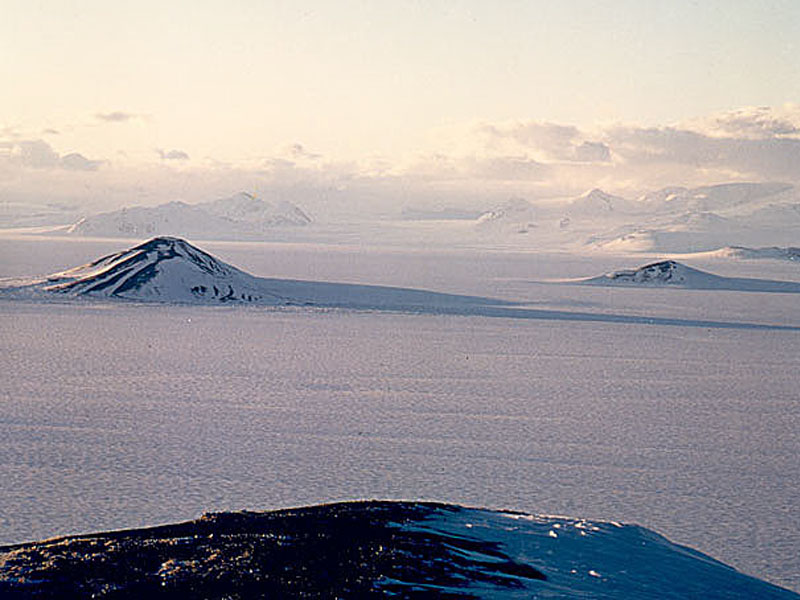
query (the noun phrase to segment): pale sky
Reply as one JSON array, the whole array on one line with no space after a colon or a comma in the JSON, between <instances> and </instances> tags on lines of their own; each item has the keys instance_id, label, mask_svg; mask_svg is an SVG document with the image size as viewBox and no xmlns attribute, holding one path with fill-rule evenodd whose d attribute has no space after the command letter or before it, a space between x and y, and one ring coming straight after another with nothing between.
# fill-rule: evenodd
<instances>
[{"instance_id":1,"label":"pale sky","mask_svg":"<svg viewBox=\"0 0 800 600\"><path fill-rule=\"evenodd\" d=\"M514 127L533 123L573 127L581 132L570 143L608 144L612 127L665 128L765 106L800 126L800 3L796 0L608 0L396 2L282 2L261 0L191 1L0 0L0 157L28 152L18 142L42 140L55 154L41 159L68 169L92 171L127 165L233 165L240 169L287 160L388 164L426 154L469 153L470 144L486 144L485 127L511 135ZM547 162L544 151L531 151L527 159ZM797 137L792 125L774 135ZM74 152L87 162L64 162ZM505 150L519 159L520 148Z\"/></svg>"}]
</instances>

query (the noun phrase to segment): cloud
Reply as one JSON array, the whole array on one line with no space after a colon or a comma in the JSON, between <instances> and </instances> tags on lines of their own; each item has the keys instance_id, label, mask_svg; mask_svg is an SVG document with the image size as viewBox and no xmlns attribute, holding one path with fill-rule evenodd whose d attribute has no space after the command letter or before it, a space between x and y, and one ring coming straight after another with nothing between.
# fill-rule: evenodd
<instances>
[{"instance_id":1,"label":"cloud","mask_svg":"<svg viewBox=\"0 0 800 600\"><path fill-rule=\"evenodd\" d=\"M322 157L320 154L314 153L307 151L303 145L299 143L296 143L291 145L288 149L288 153L292 158L296 159L311 160L311 161L320 159Z\"/></svg>"},{"instance_id":2,"label":"cloud","mask_svg":"<svg viewBox=\"0 0 800 600\"><path fill-rule=\"evenodd\" d=\"M70 153L62 156L57 152L45 141L38 139L34 140L17 140L0 143L0 161L10 165L26 168L45 170L65 169L71 171L95 171L102 165L102 161L90 160L79 153Z\"/></svg>"},{"instance_id":3,"label":"cloud","mask_svg":"<svg viewBox=\"0 0 800 600\"><path fill-rule=\"evenodd\" d=\"M482 124L476 130L487 139L486 148L506 152L522 152L530 154L540 161L608 162L611 158L610 149L602 142L589 140L589 135L574 126L543 122L517 122L501 124Z\"/></svg>"},{"instance_id":4,"label":"cloud","mask_svg":"<svg viewBox=\"0 0 800 600\"><path fill-rule=\"evenodd\" d=\"M102 165L102 161L90 160L79 153L71 153L61 157L60 162L61 166L65 169L75 171L95 171Z\"/></svg>"},{"instance_id":5,"label":"cloud","mask_svg":"<svg viewBox=\"0 0 800 600\"><path fill-rule=\"evenodd\" d=\"M570 144L579 134L578 129L573 126L542 122L517 122L509 124L485 124L480 128L488 134L500 138L512 138L523 146L550 149L560 149Z\"/></svg>"},{"instance_id":6,"label":"cloud","mask_svg":"<svg viewBox=\"0 0 800 600\"><path fill-rule=\"evenodd\" d=\"M510 181L539 181L547 177L550 169L544 164L523 156L502 156L490 158L468 159L460 162L461 170L466 178L471 178Z\"/></svg>"},{"instance_id":7,"label":"cloud","mask_svg":"<svg viewBox=\"0 0 800 600\"><path fill-rule=\"evenodd\" d=\"M298 144L287 145L266 156L255 156L245 161L222 163L211 160L188 160L188 153L178 149L152 149L149 165L116 158L113 163L96 160L74 151L63 156L46 142L9 131L0 140L0 191L11 193L37 193L70 199L88 197L110 205L156 203L178 198L200 201L246 189L257 190L261 196L290 199L313 212L340 215L338 211L381 210L383 214L395 214L404 205L436 202L481 209L516 196L528 199L572 196L596 187L628 197L672 185L689 187L737 181L781 181L800 184L800 107L788 105L774 109L747 107L678 124L648 127L637 124L616 124L588 129L572 125L532 121L466 123L449 130L438 130L434 145L426 152L401 158L368 157L360 161L338 162Z\"/></svg>"},{"instance_id":8,"label":"cloud","mask_svg":"<svg viewBox=\"0 0 800 600\"><path fill-rule=\"evenodd\" d=\"M585 141L574 149L574 157L576 161L583 162L607 162L611 160L611 155L610 148L605 144L601 142L593 142Z\"/></svg>"},{"instance_id":9,"label":"cloud","mask_svg":"<svg viewBox=\"0 0 800 600\"><path fill-rule=\"evenodd\" d=\"M16 128L7 126L0 128L0 138L8 139L12 139L20 137L20 135Z\"/></svg>"},{"instance_id":10,"label":"cloud","mask_svg":"<svg viewBox=\"0 0 800 600\"><path fill-rule=\"evenodd\" d=\"M797 181L800 176L800 139L788 137L777 137L754 139L747 137L717 137L695 131L670 127L658 128L618 127L607 131L606 142L616 155L624 161L629 169L644 165L661 165L665 167L690 167L700 170L716 170L736 173L739 177L760 180L777 178Z\"/></svg>"},{"instance_id":11,"label":"cloud","mask_svg":"<svg viewBox=\"0 0 800 600\"><path fill-rule=\"evenodd\" d=\"M485 124L478 127L478 132L483 134L489 139L489 147L503 148L508 150L514 147L518 150L531 150L540 152L541 158L558 159L564 159L571 155L575 140L580 134L577 128L573 126L542 122L513 122L515 123ZM512 146L502 143L511 142Z\"/></svg>"},{"instance_id":12,"label":"cloud","mask_svg":"<svg viewBox=\"0 0 800 600\"><path fill-rule=\"evenodd\" d=\"M126 122L136 118L137 114L121 111L112 111L114 112L102 113L96 113L95 116L96 119L106 122L115 122L113 123Z\"/></svg>"},{"instance_id":13,"label":"cloud","mask_svg":"<svg viewBox=\"0 0 800 600\"><path fill-rule=\"evenodd\" d=\"M473 128L471 138L466 134L457 146L463 157L474 157L475 175L493 179L515 179L521 184L547 184L555 191L595 187L600 182L616 191L648 190L664 185L700 185L730 181L776 181L800 182L800 105L788 104L777 108L749 107L718 113L676 125L651 127L636 125L608 125L588 131L572 125L532 121L485 123ZM433 177L429 169L425 176ZM496 168L488 168L494 161Z\"/></svg>"},{"instance_id":14,"label":"cloud","mask_svg":"<svg viewBox=\"0 0 800 600\"><path fill-rule=\"evenodd\" d=\"M28 167L40 169L57 167L60 163L60 157L58 153L53 150L51 146L42 140L21 140L8 144L9 153L8 154L10 160L15 163Z\"/></svg>"},{"instance_id":15,"label":"cloud","mask_svg":"<svg viewBox=\"0 0 800 600\"><path fill-rule=\"evenodd\" d=\"M719 113L687 123L686 127L702 132L715 137L728 137L744 139L765 139L791 137L800 135L800 105L792 104L787 104L781 107L747 107Z\"/></svg>"},{"instance_id":16,"label":"cloud","mask_svg":"<svg viewBox=\"0 0 800 600\"><path fill-rule=\"evenodd\" d=\"M172 149L174 150L165 151L161 149L156 150L162 160L187 160L191 157L185 152L180 150Z\"/></svg>"}]
</instances>

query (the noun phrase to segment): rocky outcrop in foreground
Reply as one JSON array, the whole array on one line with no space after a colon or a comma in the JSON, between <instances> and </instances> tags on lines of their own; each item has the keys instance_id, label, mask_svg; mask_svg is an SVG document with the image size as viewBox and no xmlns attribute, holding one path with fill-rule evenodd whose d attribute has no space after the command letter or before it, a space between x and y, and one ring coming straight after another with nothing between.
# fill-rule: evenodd
<instances>
[{"instance_id":1,"label":"rocky outcrop in foreground","mask_svg":"<svg viewBox=\"0 0 800 600\"><path fill-rule=\"evenodd\" d=\"M683 598L723 599L749 598L798 600L799 596L740 573L698 552L677 545L642 527L559 517L544 517L431 503L370 501L344 503L259 513L248 512L208 514L195 521L143 529L67 537L0 548L0 598L148 598L200 599L417 597L436 598L570 598L578 599Z\"/></svg>"}]
</instances>

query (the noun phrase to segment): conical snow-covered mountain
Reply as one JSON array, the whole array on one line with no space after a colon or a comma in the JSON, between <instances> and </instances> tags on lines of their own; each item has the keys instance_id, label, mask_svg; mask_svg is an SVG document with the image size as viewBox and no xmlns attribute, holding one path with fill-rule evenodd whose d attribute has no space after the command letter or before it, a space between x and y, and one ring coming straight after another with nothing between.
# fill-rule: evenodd
<instances>
[{"instance_id":1,"label":"conical snow-covered mountain","mask_svg":"<svg viewBox=\"0 0 800 600\"><path fill-rule=\"evenodd\" d=\"M679 287L693 289L800 293L800 282L780 281L760 279L724 277L693 268L672 260L662 260L633 269L617 270L599 276L575 281L583 284L609 286L642 287Z\"/></svg>"},{"instance_id":2,"label":"conical snow-covered mountain","mask_svg":"<svg viewBox=\"0 0 800 600\"><path fill-rule=\"evenodd\" d=\"M100 258L88 264L51 275L43 280L15 281L3 287L6 293L30 296L44 293L150 302L206 304L227 303L244 303L266 305L307 305L358 309L428 311L454 313L471 312L481 307L514 304L486 298L441 293L422 290L368 285L255 277L212 256L180 238L157 237L129 249Z\"/></svg>"},{"instance_id":3,"label":"conical snow-covered mountain","mask_svg":"<svg viewBox=\"0 0 800 600\"><path fill-rule=\"evenodd\" d=\"M666 260L645 265L635 269L614 271L588 281L608 282L632 284L659 285L670 285L689 286L693 283L707 283L712 280L716 280L718 276L692 268L672 260Z\"/></svg>"},{"instance_id":4,"label":"conical snow-covered mountain","mask_svg":"<svg viewBox=\"0 0 800 600\"><path fill-rule=\"evenodd\" d=\"M219 260L179 238L158 237L127 250L103 257L91 263L49 276L46 291L83 295L113 297L140 300L150 300L170 302L229 301L280 303L282 299L264 291L258 279Z\"/></svg>"}]
</instances>

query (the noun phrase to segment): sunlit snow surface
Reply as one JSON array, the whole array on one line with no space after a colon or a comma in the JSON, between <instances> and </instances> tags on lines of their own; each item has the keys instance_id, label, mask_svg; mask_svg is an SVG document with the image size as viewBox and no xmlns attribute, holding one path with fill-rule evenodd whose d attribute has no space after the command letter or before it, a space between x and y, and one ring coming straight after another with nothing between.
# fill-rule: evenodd
<instances>
[{"instance_id":1,"label":"sunlit snow surface","mask_svg":"<svg viewBox=\"0 0 800 600\"><path fill-rule=\"evenodd\" d=\"M490 574L492 565L510 559L513 563L532 566L545 576L545 580L522 577L511 578L518 585L506 586L476 581L467 586L467 591L480 598L627 599L703 598L707 599L764 598L799 598L796 594L769 586L745 576L694 550L674 544L654 532L636 526L563 517L542 516L472 509L449 510L443 507L422 523L418 528L458 539L479 540L502 551L503 558L456 549L455 553L485 567ZM453 586L445 591L456 593L463 590Z\"/></svg>"},{"instance_id":2,"label":"sunlit snow surface","mask_svg":"<svg viewBox=\"0 0 800 600\"><path fill-rule=\"evenodd\" d=\"M518 301L547 310L679 319L682 325L501 318L479 316L387 313L296 307L166 306L138 304L0 302L0 482L0 542L10 543L62 534L148 525L192 518L206 510L265 509L353 498L419 498L642 524L749 573L800 590L800 516L796 499L800 483L800 400L796 383L800 365L800 336L797 331L705 327L701 321L799 326L797 294L541 285L533 281L606 272L630 263L630 258L457 251L405 252L289 245L219 244L202 247L249 272L265 276L403 286ZM119 242L12 241L0 244L4 276L54 272L119 249ZM745 264L716 262L699 267L722 275L798 281L796 264L756 261Z\"/></svg>"}]
</instances>

